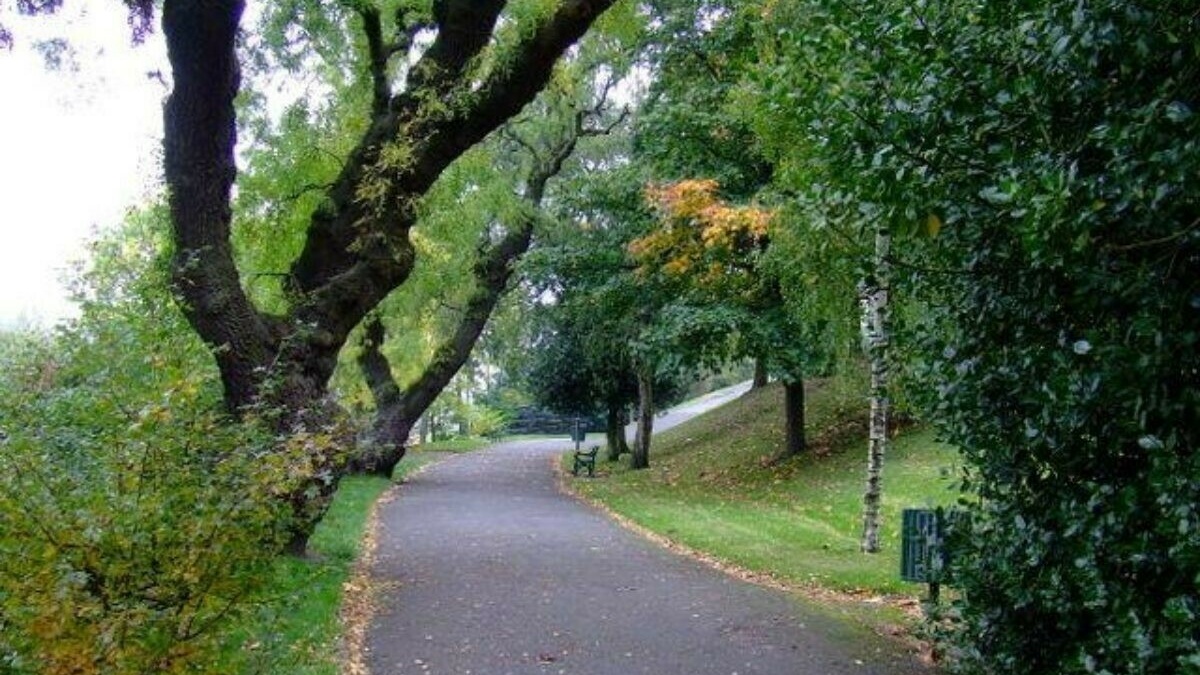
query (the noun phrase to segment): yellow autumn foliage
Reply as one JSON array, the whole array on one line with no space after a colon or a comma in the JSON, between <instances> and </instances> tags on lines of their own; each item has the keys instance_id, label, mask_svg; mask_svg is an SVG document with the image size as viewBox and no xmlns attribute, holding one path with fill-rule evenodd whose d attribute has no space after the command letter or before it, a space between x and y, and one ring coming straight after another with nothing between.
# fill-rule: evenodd
<instances>
[{"instance_id":1,"label":"yellow autumn foliage","mask_svg":"<svg viewBox=\"0 0 1200 675\"><path fill-rule=\"evenodd\" d=\"M659 227L649 234L629 242L627 250L638 265L637 274L643 277L659 272L671 278L687 280L701 286L719 285L740 266L738 260L764 248L772 226L774 211L751 205L741 206L732 205L719 198L719 183L711 179L691 179L672 183L647 185L644 198L659 216Z\"/></svg>"}]
</instances>

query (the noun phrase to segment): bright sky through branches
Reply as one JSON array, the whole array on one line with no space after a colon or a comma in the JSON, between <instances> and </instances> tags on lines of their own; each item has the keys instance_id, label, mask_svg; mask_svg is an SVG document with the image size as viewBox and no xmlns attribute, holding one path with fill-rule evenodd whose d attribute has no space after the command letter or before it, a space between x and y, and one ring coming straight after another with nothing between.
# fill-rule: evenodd
<instances>
[{"instance_id":1,"label":"bright sky through branches","mask_svg":"<svg viewBox=\"0 0 1200 675\"><path fill-rule=\"evenodd\" d=\"M4 94L0 109L0 327L33 322L48 325L72 312L60 279L67 265L83 256L83 244L95 228L109 227L120 221L126 209L142 201L159 180L162 104L167 87L148 73L165 68L165 52L160 34L150 35L144 45L132 47L124 7L119 3L90 3L85 9L69 2L60 15L23 21L6 15L6 25L13 30L16 46L10 51L0 51L0 87ZM35 41L65 36L76 53L60 71L47 71L43 58L33 47Z\"/></svg>"}]
</instances>

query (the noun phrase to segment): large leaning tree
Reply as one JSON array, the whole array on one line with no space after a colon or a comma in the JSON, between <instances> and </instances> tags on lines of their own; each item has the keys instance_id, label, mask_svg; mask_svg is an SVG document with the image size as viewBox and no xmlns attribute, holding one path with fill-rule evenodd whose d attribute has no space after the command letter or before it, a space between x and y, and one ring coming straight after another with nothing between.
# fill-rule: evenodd
<instances>
[{"instance_id":1,"label":"large leaning tree","mask_svg":"<svg viewBox=\"0 0 1200 675\"><path fill-rule=\"evenodd\" d=\"M558 59L614 0L570 0L521 8L520 17L502 17L510 5L530 5L502 0L434 0L431 7L408 9L404 4L388 18L371 2L330 3L330 11L348 8L358 14L369 52L361 67L370 69L372 94L366 129L309 220L304 246L288 271L288 307L283 313L265 314L244 291L230 242L237 128L235 104L240 78L237 42L245 3L239 0L166 0L161 13L174 85L165 107L165 172L175 253L172 279L189 323L212 349L221 374L226 407L236 415L252 408L276 412L282 431L323 424L327 383L350 331L385 297L405 281L413 267L414 249L408 234L416 219L416 203L449 164L530 102L548 80ZM293 550L303 550L313 517L305 512L297 525ZM307 509L313 489L292 499ZM320 466L316 473L336 472L336 466ZM418 36L432 36L426 46Z\"/></svg>"},{"instance_id":2,"label":"large leaning tree","mask_svg":"<svg viewBox=\"0 0 1200 675\"><path fill-rule=\"evenodd\" d=\"M367 39L374 91L370 124L309 222L304 248L290 269L290 309L283 315L265 315L252 304L243 291L230 244L230 194L235 178L236 120L234 102L240 79L235 45L244 1L173 0L165 3L162 18L175 85L165 107L165 161L175 252L174 280L191 326L214 348L229 409L235 412L268 399L296 418L322 397L339 351L353 327L408 275L413 265L413 247L407 234L415 221L415 204L451 162L527 104L547 81L558 58L612 1L565 0L519 38L500 40L493 37L506 1L438 0L428 16L396 16L398 35L386 39L379 9L368 3L356 3ZM404 89L395 93L393 61L409 54L413 35L419 30L435 31L436 37L407 75Z\"/></svg>"},{"instance_id":3,"label":"large leaning tree","mask_svg":"<svg viewBox=\"0 0 1200 675\"><path fill-rule=\"evenodd\" d=\"M504 222L495 222L482 233L471 274L473 286L450 333L436 347L432 357L415 379L401 387L382 348L385 337L385 323L378 313L367 321L357 362L372 393L376 411L367 440L353 461L356 470L388 476L404 455L410 431L468 359L504 293L509 289L516 265L531 246L539 220L551 217L542 211L549 181L558 175L583 137L605 135L622 122L626 113L612 113L608 99L613 80L599 86L590 72L573 84L558 87L565 90L545 105L531 107L540 124L510 125L501 130L497 153L510 155L509 163L524 167L517 177L521 187L517 209L510 209Z\"/></svg>"}]
</instances>

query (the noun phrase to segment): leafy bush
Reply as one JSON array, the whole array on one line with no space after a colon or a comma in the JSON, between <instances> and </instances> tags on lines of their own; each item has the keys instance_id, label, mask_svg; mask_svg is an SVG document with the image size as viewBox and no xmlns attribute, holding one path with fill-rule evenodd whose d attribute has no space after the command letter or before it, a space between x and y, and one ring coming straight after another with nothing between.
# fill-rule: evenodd
<instances>
[{"instance_id":1,"label":"leafy bush","mask_svg":"<svg viewBox=\"0 0 1200 675\"><path fill-rule=\"evenodd\" d=\"M949 252L967 274L954 281L954 304L945 314L957 329L930 342L940 421L971 462L964 484L977 495L975 530L957 559L963 629L954 641L963 667L1009 673L1175 673L1200 671L1198 502L1200 498L1200 391L1200 304L1196 280L1200 275L1197 117L1189 112L1200 103L1200 31L1193 11L1176 4L1102 2L1076 5L1053 3L981 9L978 25L960 29L951 58L973 75L950 78L960 90L942 103L960 111L958 140L981 133L986 140L987 175L943 183Z\"/></svg>"},{"instance_id":2,"label":"leafy bush","mask_svg":"<svg viewBox=\"0 0 1200 675\"><path fill-rule=\"evenodd\" d=\"M481 437L492 437L502 434L511 420L511 414L502 410L482 405L475 405L468 409L468 422L471 435Z\"/></svg>"},{"instance_id":3,"label":"leafy bush","mask_svg":"<svg viewBox=\"0 0 1200 675\"><path fill-rule=\"evenodd\" d=\"M1200 286L1200 48L1200 28L1193 5L1175 2L984 2L980 0L848 3L815 1L771 4L764 36L771 48L750 91L764 100L759 127L781 156L781 179L795 181L817 226L848 231L881 218L909 237L895 247L900 293L918 294L928 305L921 348L908 353L926 376L925 405L970 462L964 481L974 528L956 557L954 573L961 593L950 638L959 669L986 673L1200 673L1200 544L1196 506L1200 499Z\"/></svg>"},{"instance_id":4,"label":"leafy bush","mask_svg":"<svg viewBox=\"0 0 1200 675\"><path fill-rule=\"evenodd\" d=\"M207 413L188 409L186 382L157 404L144 405L124 424L65 427L31 420L24 416L46 414L44 405L3 411L10 433L0 450L0 605L6 623L5 646L19 655L17 663L43 673L112 673L183 672L187 664L204 661L222 625L246 604L276 550L282 517L271 487L275 479L256 459L260 439ZM70 405L87 405L86 396L71 396Z\"/></svg>"},{"instance_id":5,"label":"leafy bush","mask_svg":"<svg viewBox=\"0 0 1200 675\"><path fill-rule=\"evenodd\" d=\"M97 243L95 265L80 277L81 318L50 335L5 339L0 370L0 430L0 623L0 655L10 672L97 674L194 672L218 650L230 620L250 607L286 532L286 503L279 498L304 477L304 451L292 457L264 449L280 445L262 424L232 421L221 412L219 383L203 345L189 332L167 294L160 233L151 220L135 220L125 229Z\"/></svg>"}]
</instances>

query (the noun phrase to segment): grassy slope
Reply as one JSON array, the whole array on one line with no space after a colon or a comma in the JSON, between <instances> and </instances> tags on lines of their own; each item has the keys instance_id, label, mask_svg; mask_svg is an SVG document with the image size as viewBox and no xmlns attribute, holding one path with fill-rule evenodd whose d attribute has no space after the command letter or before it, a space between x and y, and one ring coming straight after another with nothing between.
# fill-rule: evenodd
<instances>
[{"instance_id":1,"label":"grassy slope","mask_svg":"<svg viewBox=\"0 0 1200 675\"><path fill-rule=\"evenodd\" d=\"M953 449L935 442L927 430L897 437L884 464L883 553L868 556L859 552L862 489L865 481L865 430L861 424L845 422L851 406L865 405L829 386L809 389L808 413L811 454L778 465L769 461L783 444L781 386L759 390L655 437L649 471L632 472L625 463L600 465L602 479L573 481L572 486L643 526L697 550L748 569L769 574L786 583L857 592L917 594L921 588L898 580L900 508L952 503L957 457Z\"/></svg>"}]
</instances>

